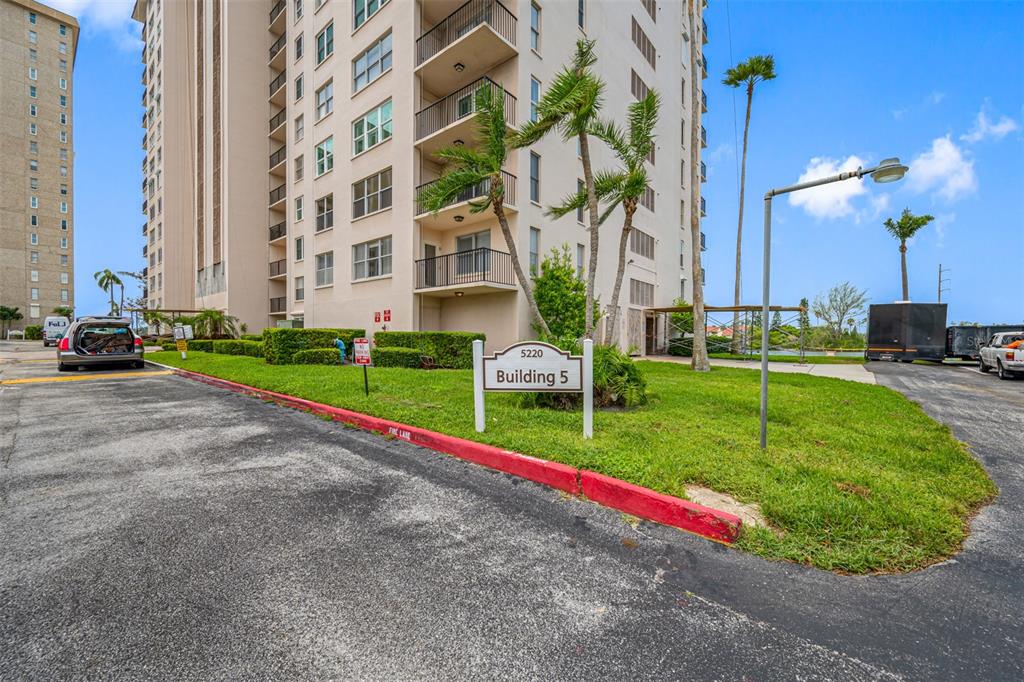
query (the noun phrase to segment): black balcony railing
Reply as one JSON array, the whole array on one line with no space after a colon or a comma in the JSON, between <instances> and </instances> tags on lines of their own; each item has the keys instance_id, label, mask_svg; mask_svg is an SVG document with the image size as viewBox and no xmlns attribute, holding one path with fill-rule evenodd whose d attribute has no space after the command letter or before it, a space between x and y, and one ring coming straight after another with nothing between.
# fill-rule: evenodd
<instances>
[{"instance_id":1,"label":"black balcony railing","mask_svg":"<svg viewBox=\"0 0 1024 682\"><path fill-rule=\"evenodd\" d=\"M282 185L269 192L269 201L270 205L276 204L278 202L284 199L286 195L286 187L282 183Z\"/></svg>"},{"instance_id":2,"label":"black balcony railing","mask_svg":"<svg viewBox=\"0 0 1024 682\"><path fill-rule=\"evenodd\" d=\"M145 258L148 254L148 244L144 245L142 249L142 254Z\"/></svg>"},{"instance_id":3,"label":"black balcony railing","mask_svg":"<svg viewBox=\"0 0 1024 682\"><path fill-rule=\"evenodd\" d=\"M484 88L497 88L501 87L489 78L483 77L419 111L416 115L416 139L420 140L476 112L476 93ZM504 96L504 107L505 119L508 124L514 125L517 99L506 90Z\"/></svg>"},{"instance_id":4,"label":"black balcony railing","mask_svg":"<svg viewBox=\"0 0 1024 682\"><path fill-rule=\"evenodd\" d=\"M144 277L148 276L148 266L144 266L142 269L141 273L143 276Z\"/></svg>"},{"instance_id":5,"label":"black balcony railing","mask_svg":"<svg viewBox=\"0 0 1024 682\"><path fill-rule=\"evenodd\" d=\"M142 234L146 236L148 225L147 223L143 223L142 230Z\"/></svg>"},{"instance_id":6,"label":"black balcony railing","mask_svg":"<svg viewBox=\"0 0 1024 682\"><path fill-rule=\"evenodd\" d=\"M701 216L706 216L706 202L704 197L701 197L700 204Z\"/></svg>"},{"instance_id":7,"label":"black balcony railing","mask_svg":"<svg viewBox=\"0 0 1024 682\"><path fill-rule=\"evenodd\" d=\"M269 227L269 241L273 241L279 239L285 235L287 231L285 221Z\"/></svg>"},{"instance_id":8,"label":"black balcony railing","mask_svg":"<svg viewBox=\"0 0 1024 682\"><path fill-rule=\"evenodd\" d=\"M701 251L707 251L705 233L701 232L700 235L700 247Z\"/></svg>"},{"instance_id":9,"label":"black balcony railing","mask_svg":"<svg viewBox=\"0 0 1024 682\"><path fill-rule=\"evenodd\" d=\"M269 130L273 131L285 122L286 118L286 110L282 109L282 110L272 117L269 122Z\"/></svg>"},{"instance_id":10,"label":"black balcony railing","mask_svg":"<svg viewBox=\"0 0 1024 682\"><path fill-rule=\"evenodd\" d=\"M274 277L286 274L287 270L287 262L284 258L280 260L269 263L269 276Z\"/></svg>"},{"instance_id":11,"label":"black balcony railing","mask_svg":"<svg viewBox=\"0 0 1024 682\"><path fill-rule=\"evenodd\" d=\"M448 205L459 203L476 199L486 196L490 192L491 180L489 178L463 191L452 201ZM504 171L501 171L502 182L504 186L504 204L508 206L516 206L516 177ZM424 205L418 201L417 215L429 212ZM417 198L422 190L436 181L420 185L416 189Z\"/></svg>"},{"instance_id":12,"label":"black balcony railing","mask_svg":"<svg viewBox=\"0 0 1024 682\"><path fill-rule=\"evenodd\" d=\"M426 32L417 41L417 65L420 65L478 26L485 23L512 45L516 44L517 21L515 16L497 0L470 0Z\"/></svg>"},{"instance_id":13,"label":"black balcony railing","mask_svg":"<svg viewBox=\"0 0 1024 682\"><path fill-rule=\"evenodd\" d=\"M286 79L286 72L282 71L269 85L269 96L273 96L275 92L279 89L284 86Z\"/></svg>"},{"instance_id":14,"label":"black balcony railing","mask_svg":"<svg viewBox=\"0 0 1024 682\"><path fill-rule=\"evenodd\" d=\"M705 162L702 161L700 165L701 180L702 182L706 181L706 166Z\"/></svg>"},{"instance_id":15,"label":"black balcony railing","mask_svg":"<svg viewBox=\"0 0 1024 682\"><path fill-rule=\"evenodd\" d=\"M416 261L416 289L425 289L456 286L477 283L488 283L515 286L514 268L509 254L487 248L478 248L471 250L459 252Z\"/></svg>"},{"instance_id":16,"label":"black balcony railing","mask_svg":"<svg viewBox=\"0 0 1024 682\"><path fill-rule=\"evenodd\" d=\"M708 41L706 20L702 19L702 37L703 43L707 43Z\"/></svg>"},{"instance_id":17,"label":"black balcony railing","mask_svg":"<svg viewBox=\"0 0 1024 682\"><path fill-rule=\"evenodd\" d=\"M707 96L705 92L701 91L702 106L705 111L707 110Z\"/></svg>"},{"instance_id":18,"label":"black balcony railing","mask_svg":"<svg viewBox=\"0 0 1024 682\"><path fill-rule=\"evenodd\" d=\"M273 23L276 18L285 10L286 4L284 0L280 0L274 4L269 14L269 23Z\"/></svg>"},{"instance_id":19,"label":"black balcony railing","mask_svg":"<svg viewBox=\"0 0 1024 682\"><path fill-rule=\"evenodd\" d=\"M286 297L269 298L270 310L271 314L285 312L287 303L286 301Z\"/></svg>"},{"instance_id":20,"label":"black balcony railing","mask_svg":"<svg viewBox=\"0 0 1024 682\"><path fill-rule=\"evenodd\" d=\"M707 132L705 127L701 125L701 144L706 147L707 143Z\"/></svg>"},{"instance_id":21,"label":"black balcony railing","mask_svg":"<svg viewBox=\"0 0 1024 682\"><path fill-rule=\"evenodd\" d=\"M286 154L286 146L283 146L269 156L269 168L273 168L280 163L284 161Z\"/></svg>"},{"instance_id":22,"label":"black balcony railing","mask_svg":"<svg viewBox=\"0 0 1024 682\"><path fill-rule=\"evenodd\" d=\"M272 45L269 49L269 59L273 60L276 55L285 47L286 43L286 35L282 34Z\"/></svg>"}]
</instances>

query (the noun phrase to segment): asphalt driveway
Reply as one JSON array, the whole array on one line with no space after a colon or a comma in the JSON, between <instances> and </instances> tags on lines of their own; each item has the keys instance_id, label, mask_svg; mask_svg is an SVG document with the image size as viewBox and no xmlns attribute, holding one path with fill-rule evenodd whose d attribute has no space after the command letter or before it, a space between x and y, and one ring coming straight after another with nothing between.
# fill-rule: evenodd
<instances>
[{"instance_id":1,"label":"asphalt driveway","mask_svg":"<svg viewBox=\"0 0 1024 682\"><path fill-rule=\"evenodd\" d=\"M971 402L993 416L984 426L972 427L973 414L945 406L974 379L966 370L889 365L876 370L879 383L898 384L950 419L963 439L985 431L974 447L1003 490L997 502L980 513L964 553L945 563L908 576L851 578L761 559L672 529L645 523L634 526L616 512L429 451L172 376L157 375L89 381L0 385L0 677L294 678L731 679L1019 679L1024 673L1024 587L1020 579L1024 482L1019 434L1024 433L1024 404L978 387ZM1009 426L996 424L996 413L1011 414Z\"/></svg>"}]
</instances>

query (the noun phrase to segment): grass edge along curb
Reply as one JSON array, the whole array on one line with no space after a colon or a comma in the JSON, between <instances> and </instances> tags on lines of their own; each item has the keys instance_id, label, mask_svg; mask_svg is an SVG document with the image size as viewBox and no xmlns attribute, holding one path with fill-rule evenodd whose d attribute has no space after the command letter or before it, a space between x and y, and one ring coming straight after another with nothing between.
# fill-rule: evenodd
<instances>
[{"instance_id":1,"label":"grass edge along curb","mask_svg":"<svg viewBox=\"0 0 1024 682\"><path fill-rule=\"evenodd\" d=\"M522 478L575 495L581 495L598 504L679 529L722 543L730 544L737 539L742 529L742 520L735 515L664 494L611 477L559 463L393 421L284 394L245 385L212 376L147 360L152 365L171 370L175 375L234 392L306 411L388 436Z\"/></svg>"}]
</instances>

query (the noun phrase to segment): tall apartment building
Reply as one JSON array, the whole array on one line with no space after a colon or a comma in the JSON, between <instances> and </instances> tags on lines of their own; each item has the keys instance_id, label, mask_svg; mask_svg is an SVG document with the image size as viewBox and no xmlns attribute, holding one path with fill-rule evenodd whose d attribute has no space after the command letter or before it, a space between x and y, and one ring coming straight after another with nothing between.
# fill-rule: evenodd
<instances>
[{"instance_id":1,"label":"tall apartment building","mask_svg":"<svg viewBox=\"0 0 1024 682\"><path fill-rule=\"evenodd\" d=\"M18 308L24 319L11 324L12 330L41 324L56 306L74 306L73 230L73 188L72 79L78 36L78 22L71 16L31 0L0 0L0 305Z\"/></svg>"},{"instance_id":2,"label":"tall apartment building","mask_svg":"<svg viewBox=\"0 0 1024 682\"><path fill-rule=\"evenodd\" d=\"M638 211L621 301L625 343L641 347L648 332L642 309L691 297L689 211L689 154L690 125L698 125L703 103L691 101L691 79L707 75L690 73L686 3L649 0L419 0L281 0L277 2L189 0L175 4L186 16L182 22L163 22L164 63L171 43L187 51L188 87L173 84L182 100L173 102L167 89L162 112L165 136L174 117L186 117L192 138L189 175L178 179L164 172L164 211L175 192L189 192L194 209L190 220L163 220L165 288L168 268L193 260L194 306L224 308L254 330L283 323L405 330L472 330L485 332L492 348L532 335L528 306L517 287L506 246L491 212L471 213L469 203L485 190L481 187L434 215L417 206L418 191L444 171L436 152L445 145L475 145L474 94L492 83L504 88L509 129L533 116L539 95L573 54L577 38L596 39L599 71L607 84L603 115L623 121L628 103L652 88L661 92L663 104L651 166L653 188ZM582 175L575 142L553 135L530 148L510 152L505 170L506 207L520 256L534 268L551 249L567 245L582 270L588 241L583 216L544 217L543 209L576 189ZM607 302L615 274L619 230L615 216L604 226L597 292ZM161 13L140 0L135 12L150 36ZM595 143L594 168L614 168L612 152ZM698 48L707 40L698 18ZM190 254L172 253L171 232L176 249L190 247ZM164 88L171 88L170 73L164 69Z\"/></svg>"}]
</instances>

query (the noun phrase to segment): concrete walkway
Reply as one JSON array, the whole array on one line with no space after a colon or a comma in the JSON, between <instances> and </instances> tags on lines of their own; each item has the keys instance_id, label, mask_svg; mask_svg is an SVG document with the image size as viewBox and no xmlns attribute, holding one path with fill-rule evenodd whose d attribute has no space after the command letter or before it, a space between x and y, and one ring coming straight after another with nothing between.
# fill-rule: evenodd
<instances>
[{"instance_id":1,"label":"concrete walkway","mask_svg":"<svg viewBox=\"0 0 1024 682\"><path fill-rule=\"evenodd\" d=\"M864 364L807 364L776 362L769 362L769 372L801 373L821 377L835 378L862 383L876 384L875 376L865 368ZM716 367L729 367L756 370L760 369L759 361L711 359L710 363ZM643 359L658 361L672 362L689 365L691 358L672 356L647 356Z\"/></svg>"}]
</instances>

